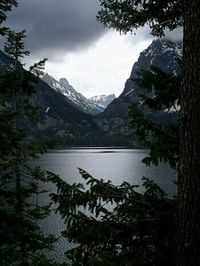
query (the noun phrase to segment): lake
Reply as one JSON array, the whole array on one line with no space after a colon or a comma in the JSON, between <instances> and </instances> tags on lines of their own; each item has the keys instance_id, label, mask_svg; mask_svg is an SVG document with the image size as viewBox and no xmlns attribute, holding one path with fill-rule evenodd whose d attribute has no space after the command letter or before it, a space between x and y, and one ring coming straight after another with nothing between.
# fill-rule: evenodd
<instances>
[{"instance_id":1,"label":"lake","mask_svg":"<svg viewBox=\"0 0 200 266\"><path fill-rule=\"evenodd\" d=\"M39 165L44 169L48 170L60 175L61 178L69 183L80 182L82 181L77 168L82 168L92 175L97 178L101 178L105 180L111 180L113 184L118 185L125 181L135 185L141 185L143 176L152 179L157 183L170 195L176 194L176 186L173 184L176 179L176 172L170 168L167 164L160 164L157 168L156 166L146 167L141 161L149 152L144 150L126 149L98 148L72 148L74 149L58 150L54 150L40 157L34 164ZM59 214L52 213L52 215L42 222L41 227L47 233L52 233L60 237L52 257L59 261L64 260L64 251L69 248L70 245L60 235L61 231L65 228ZM55 187L48 183L48 190L55 190ZM41 201L47 201L46 197Z\"/></svg>"}]
</instances>

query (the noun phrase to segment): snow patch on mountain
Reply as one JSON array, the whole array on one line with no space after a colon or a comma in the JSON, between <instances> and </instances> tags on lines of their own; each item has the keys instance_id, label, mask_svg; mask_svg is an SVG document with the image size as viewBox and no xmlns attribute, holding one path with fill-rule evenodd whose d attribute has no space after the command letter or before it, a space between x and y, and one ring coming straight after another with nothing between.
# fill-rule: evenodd
<instances>
[{"instance_id":1,"label":"snow patch on mountain","mask_svg":"<svg viewBox=\"0 0 200 266\"><path fill-rule=\"evenodd\" d=\"M95 96L91 98L88 99L80 93L78 92L71 86L66 78L62 78L58 81L48 74L46 72L42 78L42 80L48 84L51 87L58 92L64 95L68 101L74 105L79 109L87 113L94 114L96 114L102 112L107 106L115 97L115 95L113 94L107 96L105 95Z\"/></svg>"},{"instance_id":2,"label":"snow patch on mountain","mask_svg":"<svg viewBox=\"0 0 200 266\"><path fill-rule=\"evenodd\" d=\"M46 73L43 77L42 79L51 87L58 92L63 94L67 99L69 101L79 109L87 113L95 114L99 113L103 111L103 108L97 104L89 101L87 98L80 93L78 92L71 86L66 78L62 78L58 81L48 74Z\"/></svg>"},{"instance_id":3,"label":"snow patch on mountain","mask_svg":"<svg viewBox=\"0 0 200 266\"><path fill-rule=\"evenodd\" d=\"M177 103L179 102L177 100L174 105L172 107L168 108L165 109L164 112L169 113L175 113L180 111L181 110L181 106Z\"/></svg>"},{"instance_id":4,"label":"snow patch on mountain","mask_svg":"<svg viewBox=\"0 0 200 266\"><path fill-rule=\"evenodd\" d=\"M89 98L88 100L93 103L96 104L104 109L116 98L115 95L116 94L112 94L108 95L97 95Z\"/></svg>"},{"instance_id":5,"label":"snow patch on mountain","mask_svg":"<svg viewBox=\"0 0 200 266\"><path fill-rule=\"evenodd\" d=\"M126 96L132 93L135 89L134 88L132 89L125 94L125 96Z\"/></svg>"}]
</instances>

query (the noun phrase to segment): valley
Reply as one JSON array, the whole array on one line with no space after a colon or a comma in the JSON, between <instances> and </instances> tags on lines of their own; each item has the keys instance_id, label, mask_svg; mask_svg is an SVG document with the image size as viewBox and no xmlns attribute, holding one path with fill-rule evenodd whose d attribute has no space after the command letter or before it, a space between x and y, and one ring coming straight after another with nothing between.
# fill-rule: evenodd
<instances>
[{"instance_id":1,"label":"valley","mask_svg":"<svg viewBox=\"0 0 200 266\"><path fill-rule=\"evenodd\" d=\"M141 148L143 146L134 135L134 132L130 126L129 105L134 104L140 108L143 108L141 95L147 93L137 83L138 73L142 70L149 70L152 65L160 68L166 72L176 75L181 75L181 69L179 62L182 51L182 43L169 41L164 39L155 39L149 47L140 54L138 61L134 63L130 76L125 83L124 89L117 99L114 94L108 95L98 95L88 98L77 91L69 83L65 77L58 80L46 73L42 74L38 80L34 93L32 97L32 102L38 107L38 117L37 122L29 126L30 135L34 135L35 137L45 139L50 138L56 140L58 147L79 146L101 146L126 146L134 148ZM169 112L165 110L153 111L154 116L168 121L175 120L179 110L178 109L173 112ZM12 60L2 52L0 54L0 65L12 67ZM149 95L154 98L153 91ZM145 109L144 109L144 112L153 112Z\"/></svg>"}]
</instances>

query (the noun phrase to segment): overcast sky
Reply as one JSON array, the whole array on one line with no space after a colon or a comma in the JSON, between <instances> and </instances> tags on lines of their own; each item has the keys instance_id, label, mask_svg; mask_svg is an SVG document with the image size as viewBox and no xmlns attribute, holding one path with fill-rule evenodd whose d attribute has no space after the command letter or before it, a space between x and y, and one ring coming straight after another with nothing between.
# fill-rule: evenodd
<instances>
[{"instance_id":1,"label":"overcast sky","mask_svg":"<svg viewBox=\"0 0 200 266\"><path fill-rule=\"evenodd\" d=\"M105 28L96 21L96 15L99 8L99 0L19 0L19 5L8 14L8 18L5 24L18 31L25 29L27 35L26 42L26 46L32 53L26 61L28 65L45 57L49 59L45 71L57 79L65 77L75 89L83 94L87 97L95 95L115 93L118 96L123 90L125 81L129 77L133 63L137 60L139 53L149 46L153 39L149 32L148 28L139 29L136 35L121 35L113 30L109 30ZM181 35L180 31L167 35L171 38L180 39Z\"/></svg>"}]
</instances>

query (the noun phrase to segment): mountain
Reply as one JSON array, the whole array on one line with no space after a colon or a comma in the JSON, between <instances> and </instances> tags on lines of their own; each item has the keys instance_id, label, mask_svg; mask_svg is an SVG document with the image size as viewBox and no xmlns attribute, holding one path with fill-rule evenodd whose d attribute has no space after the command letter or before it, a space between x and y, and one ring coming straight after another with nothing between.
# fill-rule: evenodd
<instances>
[{"instance_id":1,"label":"mountain","mask_svg":"<svg viewBox=\"0 0 200 266\"><path fill-rule=\"evenodd\" d=\"M50 137L55 138L53 137L63 138L74 139L79 136L92 134L91 132L95 131L96 126L93 121L92 116L76 108L76 107L69 103L65 96L58 92L54 90L46 83L43 80L39 79L36 85L36 92L32 96L32 102L38 107L38 111L39 117L38 116L37 126L34 130L37 135L41 135Z\"/></svg>"},{"instance_id":2,"label":"mountain","mask_svg":"<svg viewBox=\"0 0 200 266\"><path fill-rule=\"evenodd\" d=\"M111 102L103 112L96 115L91 115L86 112L94 112L93 106L101 105L106 102L106 97L102 96L96 96L89 100L79 93L70 85L66 79L61 79L57 81L46 73L41 80L39 78L34 90L37 92L32 95L31 100L37 106L39 115L37 122L31 126L32 134L37 137L47 138L48 137L59 140L62 146L124 146L131 145L136 148L140 146L130 126L130 120L128 114L128 107L131 102L141 106L141 100L140 95L145 93L137 84L135 80L138 76L138 72L142 69L149 70L151 65L159 67L165 71L176 74L181 74L181 68L178 63L182 50L182 42L172 42L168 40L158 39L153 41L151 45L145 50L140 55L137 62L133 66L130 76L126 82L124 89L121 95L113 100ZM13 60L0 51L0 65L13 67ZM164 114L170 118L177 110L171 110ZM114 97L113 94L110 99Z\"/></svg>"},{"instance_id":3,"label":"mountain","mask_svg":"<svg viewBox=\"0 0 200 266\"><path fill-rule=\"evenodd\" d=\"M64 95L69 102L77 108L82 111L88 113L92 114L96 114L101 112L106 108L104 108L95 102L89 100L80 93L75 90L69 83L66 78L62 78L58 81L51 76L46 73L42 78L43 81L45 82L56 91Z\"/></svg>"},{"instance_id":4,"label":"mountain","mask_svg":"<svg viewBox=\"0 0 200 266\"><path fill-rule=\"evenodd\" d=\"M116 94L111 94L109 95L100 95L94 96L89 98L88 100L93 103L98 105L99 106L103 108L103 110L106 109L107 106L116 98L115 95Z\"/></svg>"},{"instance_id":5,"label":"mountain","mask_svg":"<svg viewBox=\"0 0 200 266\"><path fill-rule=\"evenodd\" d=\"M37 81L34 86L35 93L31 95L30 99L33 105L37 107L38 117L37 115L37 120L33 123L29 121L24 121L26 125L27 129L29 129L30 135L35 137L44 139L49 138L55 139L59 141L61 145L90 145L89 140L101 134L91 115L81 111L70 102L67 99L61 92L54 89L41 79L37 78ZM5 73L1 71L5 68L13 70L14 63L12 59L4 53L0 51L0 74Z\"/></svg>"},{"instance_id":6,"label":"mountain","mask_svg":"<svg viewBox=\"0 0 200 266\"><path fill-rule=\"evenodd\" d=\"M148 71L152 65L158 67L167 72L177 75L181 74L181 68L179 64L179 60L182 53L182 42L173 42L169 40L161 39L155 39L150 46L141 53L136 63L134 63L130 76L126 82L124 89L122 93L118 98L113 100L103 112L97 116L96 121L101 130L108 134L117 135L121 134L127 137L132 134L129 126L130 120L128 114L129 104L134 103L138 106L142 104L140 94L145 94L146 92L138 86L135 80L138 76L138 72L143 69ZM171 113L166 112L165 116L171 118Z\"/></svg>"},{"instance_id":7,"label":"mountain","mask_svg":"<svg viewBox=\"0 0 200 266\"><path fill-rule=\"evenodd\" d=\"M33 124L30 120L23 121L23 123L27 129L30 137L42 139L55 139L58 143L58 147L75 146L113 146L128 145L127 141L120 136L119 138L106 135L97 125L93 115L87 113L80 110L76 104L72 101L73 97L77 92L69 84L66 79L62 79L58 82L51 77L46 75L45 79L49 78L48 81L51 85L50 87L44 80L44 75L41 79L37 77L37 81L34 86L35 93L31 94L30 100L37 109L37 119ZM1 51L0 52L0 75L4 75L4 69L8 69L12 70L14 67L14 60ZM71 100L65 96L70 94ZM25 71L21 65L22 71Z\"/></svg>"},{"instance_id":8,"label":"mountain","mask_svg":"<svg viewBox=\"0 0 200 266\"><path fill-rule=\"evenodd\" d=\"M181 67L178 60L179 60L182 53L182 42L173 42L169 40L161 39L155 39L149 47L142 52L139 57L137 62L134 64L132 69L131 74L127 81L126 81L124 89L121 95L109 105L103 113L102 116L118 116L123 118L128 116L128 105L132 102L136 103L140 103L140 94L145 92L136 84L135 80L138 76L138 72L143 69L145 70L149 70L151 66L155 66L160 68L164 71L169 73L180 74L181 72Z\"/></svg>"}]
</instances>

